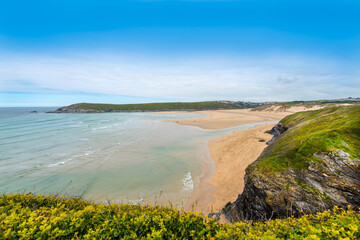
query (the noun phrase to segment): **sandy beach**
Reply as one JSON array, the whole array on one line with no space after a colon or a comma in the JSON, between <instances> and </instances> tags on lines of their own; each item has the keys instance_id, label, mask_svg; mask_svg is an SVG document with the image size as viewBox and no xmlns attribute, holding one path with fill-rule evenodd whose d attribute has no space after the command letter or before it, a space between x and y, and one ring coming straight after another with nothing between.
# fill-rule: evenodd
<instances>
[{"instance_id":1,"label":"sandy beach","mask_svg":"<svg viewBox=\"0 0 360 240\"><path fill-rule=\"evenodd\" d=\"M279 120L290 113L286 112L254 112L248 109L241 109L237 110L221 110L199 111L195 112L207 115L209 115L201 118L188 119L170 120L164 122L172 122L177 123L181 125L187 125L196 126L205 129L220 129L233 127L247 124L251 123L262 122L272 120ZM185 114L187 113L181 112L171 112L178 114Z\"/></svg>"},{"instance_id":2,"label":"sandy beach","mask_svg":"<svg viewBox=\"0 0 360 240\"><path fill-rule=\"evenodd\" d=\"M229 135L226 135L214 140L210 141L209 146L211 156L216 165L216 171L210 180L209 183L216 187L216 191L213 196L214 200L209 202L207 206L207 211L218 212L224 207L226 203L235 201L239 193L243 192L244 182L244 176L246 167L258 158L263 150L267 146L266 143L273 136L264 132L270 130L275 124L264 124L249 129L236 131Z\"/></svg>"},{"instance_id":3,"label":"sandy beach","mask_svg":"<svg viewBox=\"0 0 360 240\"><path fill-rule=\"evenodd\" d=\"M256 126L248 129L235 131L228 135L222 136L209 142L209 150L213 163L204 163L205 174L200 180L192 195L184 207L184 210L189 211L195 209L206 214L213 212L220 212L227 202L234 201L243 190L244 184L244 176L246 167L258 158L262 151L267 146L265 142L271 139L273 136L264 132L270 130L275 124L268 123ZM184 125L190 125L206 129L219 129L233 127L246 124L273 120L278 121L286 116L295 112L319 109L315 105L314 109L304 108L290 108L285 111L278 111L275 109L268 111L252 111L251 109L229 110L199 111L199 113L210 115L202 118L174 120L168 121Z\"/></svg>"}]
</instances>

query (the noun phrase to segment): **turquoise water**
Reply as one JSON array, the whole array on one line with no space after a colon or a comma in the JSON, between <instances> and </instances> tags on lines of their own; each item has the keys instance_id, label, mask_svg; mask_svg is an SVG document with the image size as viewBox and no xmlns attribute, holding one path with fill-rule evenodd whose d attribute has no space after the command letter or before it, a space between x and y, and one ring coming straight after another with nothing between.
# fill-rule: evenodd
<instances>
[{"instance_id":1,"label":"turquoise water","mask_svg":"<svg viewBox=\"0 0 360 240\"><path fill-rule=\"evenodd\" d=\"M207 145L209 140L237 129L246 128L255 124L236 128L221 130L205 130L190 126L181 126L174 123L161 122L163 120L205 116L201 114L182 115L151 113L114 113L92 114L48 114L44 112L50 108L0 108L0 193L7 193L28 192L74 196L80 196L88 200L101 202L109 200L113 202L163 204L170 202L177 207L182 207L190 196L197 181L204 173L203 165L204 161L209 161L209 155ZM36 109L39 113L29 113Z\"/></svg>"}]
</instances>

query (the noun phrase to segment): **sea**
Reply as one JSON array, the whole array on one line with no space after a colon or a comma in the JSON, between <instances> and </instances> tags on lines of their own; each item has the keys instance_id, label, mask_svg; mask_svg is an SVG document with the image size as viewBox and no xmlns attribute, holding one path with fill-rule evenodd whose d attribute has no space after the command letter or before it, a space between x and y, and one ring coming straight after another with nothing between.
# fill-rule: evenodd
<instances>
[{"instance_id":1,"label":"sea","mask_svg":"<svg viewBox=\"0 0 360 240\"><path fill-rule=\"evenodd\" d=\"M7 193L24 193L45 194L55 196L80 197L90 201L106 203L149 204L171 205L178 208L183 207L201 178L205 173L204 162L212 162L208 148L208 141L239 129L248 128L262 123L251 124L220 130L205 130L198 127L180 125L163 120L205 117L205 114L197 113L183 114L142 112L130 113L59 114L45 112L55 110L56 107L48 108L38 107L24 108L0 108L0 194Z\"/></svg>"}]
</instances>

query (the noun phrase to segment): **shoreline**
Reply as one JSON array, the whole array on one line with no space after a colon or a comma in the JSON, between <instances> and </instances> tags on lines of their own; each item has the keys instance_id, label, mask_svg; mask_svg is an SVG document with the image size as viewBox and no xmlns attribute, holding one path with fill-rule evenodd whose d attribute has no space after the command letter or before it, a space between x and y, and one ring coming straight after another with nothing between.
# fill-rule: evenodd
<instances>
[{"instance_id":1,"label":"shoreline","mask_svg":"<svg viewBox=\"0 0 360 240\"><path fill-rule=\"evenodd\" d=\"M205 216L210 213L221 212L222 208L229 202L235 201L239 194L243 191L245 170L249 164L255 161L266 147L266 142L272 138L272 135L265 133L266 130L270 130L275 124L268 122L244 129L232 131L228 134L223 135L208 142L208 155L203 163L204 170L204 174L197 180L192 193L184 206L184 211L201 211ZM267 121L277 121L294 112L290 111L278 112L271 112L251 111L251 109L241 109L239 110L194 111L189 113L202 113L208 115L201 118L172 120L167 120L163 122L172 122L181 125L188 125L203 128L201 129L213 130L237 127L248 124ZM221 217L222 221L227 222L223 215ZM178 114L175 112L169 112L167 113Z\"/></svg>"},{"instance_id":2,"label":"shoreline","mask_svg":"<svg viewBox=\"0 0 360 240\"><path fill-rule=\"evenodd\" d=\"M221 212L222 208L229 202L234 202L243 190L244 186L245 169L260 156L263 150L267 147L266 142L272 138L272 135L265 133L265 131L269 130L276 124L268 123L257 125L257 126L235 131L228 135L224 135L209 142L209 149L213 160L216 166L216 171L210 179L209 183L217 188L214 196L213 194L214 200L208 203L208 209L211 209L216 212Z\"/></svg>"},{"instance_id":3,"label":"shoreline","mask_svg":"<svg viewBox=\"0 0 360 240\"><path fill-rule=\"evenodd\" d=\"M189 198L183 207L185 211L200 211L205 215L209 213L207 208L209 201L215 201L214 195L216 192L216 187L209 183L212 176L216 173L216 166L214 161L212 160L208 144L207 145L207 151L206 156L202 163L203 167L203 174L199 178L195 180L193 190Z\"/></svg>"},{"instance_id":4,"label":"shoreline","mask_svg":"<svg viewBox=\"0 0 360 240\"><path fill-rule=\"evenodd\" d=\"M223 135L208 142L208 155L203 162L204 174L194 181L194 188L190 197L184 205L184 211L200 211L205 215L212 213L221 213L222 208L229 202L233 202L242 191L244 186L244 177L246 167L258 158L263 150L267 147L266 142L272 138L272 135L265 133L266 130L270 130L275 124L269 123L265 123L243 129L233 131L228 134ZM241 152L246 152L247 158L242 156ZM247 150L253 151L251 153L244 151ZM234 149L240 149L240 151L234 151ZM226 157L226 150L229 153ZM265 142L258 141L263 139ZM240 144L242 147L238 148Z\"/></svg>"}]
</instances>

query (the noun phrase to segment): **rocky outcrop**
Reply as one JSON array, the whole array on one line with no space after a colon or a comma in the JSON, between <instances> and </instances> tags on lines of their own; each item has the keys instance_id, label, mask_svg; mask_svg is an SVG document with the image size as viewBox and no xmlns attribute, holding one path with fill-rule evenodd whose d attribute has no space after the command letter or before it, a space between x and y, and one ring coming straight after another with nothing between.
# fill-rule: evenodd
<instances>
[{"instance_id":1,"label":"rocky outcrop","mask_svg":"<svg viewBox=\"0 0 360 240\"><path fill-rule=\"evenodd\" d=\"M308 169L302 170L294 170L290 168L289 170L273 176L262 174L252 174L251 167L247 172L245 178L245 187L243 192L234 203L228 203L223 210L228 219L233 222L248 219L256 220L274 218L283 218L291 216L297 216L302 213L313 213L332 208L335 206L346 207L349 205L360 207L360 161L357 159L351 159L346 152L338 150L330 153L315 154L316 157L327 163L326 167L322 164L315 162L310 163Z\"/></svg>"},{"instance_id":2,"label":"rocky outcrop","mask_svg":"<svg viewBox=\"0 0 360 240\"><path fill-rule=\"evenodd\" d=\"M276 137L277 137L283 133L289 128L285 126L280 123L278 124L276 124L270 131L269 129L269 133L273 135L273 138L265 143L267 144L268 145L269 145L273 143L274 142Z\"/></svg>"},{"instance_id":3,"label":"rocky outcrop","mask_svg":"<svg viewBox=\"0 0 360 240\"><path fill-rule=\"evenodd\" d=\"M320 112L318 117L313 114L308 116L294 116L295 127L291 127L284 133L285 126L275 126L272 130L277 133L284 132L275 138L275 142L267 147L259 158L246 169L244 189L235 202L227 204L223 209L225 216L232 222L244 220L257 220L275 218L285 218L291 216L298 216L304 213L314 213L338 206L345 208L350 205L360 208L360 180L359 139L353 136L359 136L360 130L359 118L353 118L359 114L360 107L351 110L353 112L333 109ZM331 150L327 151L322 150L327 140ZM313 153L302 158L297 156L307 151ZM347 139L348 142L339 142L339 139ZM330 136L325 141L321 138L325 136ZM290 166L284 168L285 163ZM335 121L344 121L345 124ZM291 122L287 118L285 122ZM332 129L327 128L330 124ZM287 150L292 147L292 151Z\"/></svg>"}]
</instances>

